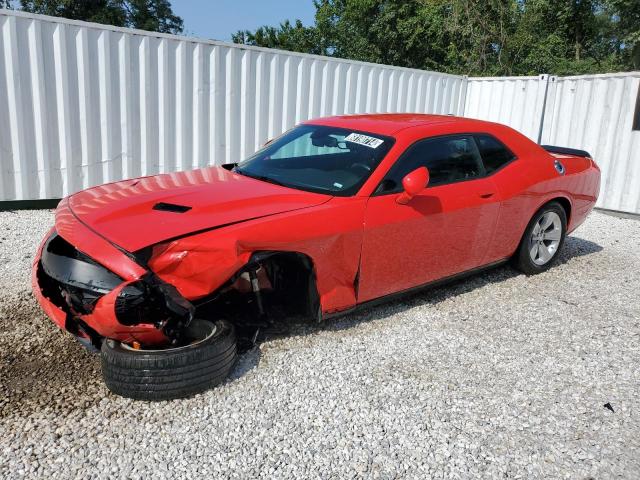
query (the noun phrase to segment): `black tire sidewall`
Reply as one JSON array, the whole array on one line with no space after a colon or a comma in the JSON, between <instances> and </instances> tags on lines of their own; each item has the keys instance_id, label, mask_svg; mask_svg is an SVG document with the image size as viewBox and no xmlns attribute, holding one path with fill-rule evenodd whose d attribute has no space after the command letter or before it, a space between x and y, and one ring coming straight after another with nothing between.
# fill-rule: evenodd
<instances>
[{"instance_id":1,"label":"black tire sidewall","mask_svg":"<svg viewBox=\"0 0 640 480\"><path fill-rule=\"evenodd\" d=\"M103 376L107 386L112 392L125 397L146 400L165 400L190 396L210 388L222 382L233 367L237 358L237 342L233 325L224 320L215 321L216 330L214 334L199 343L179 348L153 351L133 350L123 347L120 342L103 340L101 359Z\"/></svg>"}]
</instances>

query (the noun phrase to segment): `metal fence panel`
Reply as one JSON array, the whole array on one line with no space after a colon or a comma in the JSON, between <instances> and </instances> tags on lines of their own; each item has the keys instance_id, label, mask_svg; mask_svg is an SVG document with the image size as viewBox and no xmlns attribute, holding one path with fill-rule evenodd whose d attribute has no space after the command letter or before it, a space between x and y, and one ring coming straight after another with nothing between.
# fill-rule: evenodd
<instances>
[{"instance_id":1,"label":"metal fence panel","mask_svg":"<svg viewBox=\"0 0 640 480\"><path fill-rule=\"evenodd\" d=\"M547 74L534 77L483 77L469 78L465 107L465 116L506 124L517 130L537 142L539 138L548 80Z\"/></svg>"},{"instance_id":2,"label":"metal fence panel","mask_svg":"<svg viewBox=\"0 0 640 480\"><path fill-rule=\"evenodd\" d=\"M633 131L633 121L635 105L640 93L640 72L570 77L555 77L551 79L545 116L542 143L583 149L590 152L602 170L602 179L600 195L597 206L604 208L636 213L640 213L640 131Z\"/></svg>"},{"instance_id":3,"label":"metal fence panel","mask_svg":"<svg viewBox=\"0 0 640 480\"><path fill-rule=\"evenodd\" d=\"M603 181L598 207L640 213L640 132L632 130L634 108L640 86L640 72L561 78L545 76L524 77L472 78L201 40L0 10L0 201L57 198L90 186L140 176L236 161L249 155L267 140L306 119L334 114L401 111L458 114L507 124L536 141L590 150L603 170Z\"/></svg>"},{"instance_id":4,"label":"metal fence panel","mask_svg":"<svg viewBox=\"0 0 640 480\"><path fill-rule=\"evenodd\" d=\"M411 112L463 114L466 77L200 40L0 10L0 200L16 200L57 198L90 186L137 176L237 161L249 155L267 140L306 119L334 114L376 112Z\"/></svg>"}]
</instances>

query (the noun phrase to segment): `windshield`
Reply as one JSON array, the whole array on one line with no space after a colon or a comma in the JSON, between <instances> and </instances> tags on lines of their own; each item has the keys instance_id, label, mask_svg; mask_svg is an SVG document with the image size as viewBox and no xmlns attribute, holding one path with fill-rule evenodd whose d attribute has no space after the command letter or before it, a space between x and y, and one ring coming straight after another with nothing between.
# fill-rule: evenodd
<instances>
[{"instance_id":1,"label":"windshield","mask_svg":"<svg viewBox=\"0 0 640 480\"><path fill-rule=\"evenodd\" d=\"M301 125L284 134L246 160L238 164L234 171L241 174L289 187L309 191L340 196L349 196L355 194L375 169L393 144L392 138L340 128L314 125Z\"/></svg>"}]
</instances>

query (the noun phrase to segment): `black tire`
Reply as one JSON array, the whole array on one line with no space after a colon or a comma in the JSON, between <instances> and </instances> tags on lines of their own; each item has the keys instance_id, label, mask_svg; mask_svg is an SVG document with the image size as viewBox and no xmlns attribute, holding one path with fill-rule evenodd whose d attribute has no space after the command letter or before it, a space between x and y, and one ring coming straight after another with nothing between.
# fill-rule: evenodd
<instances>
[{"instance_id":1,"label":"black tire","mask_svg":"<svg viewBox=\"0 0 640 480\"><path fill-rule=\"evenodd\" d=\"M107 339L102 343L101 354L102 373L107 387L115 394L134 399L155 401L187 397L211 388L220 383L226 378L233 367L237 358L235 330L228 321L221 320L214 322L194 319L189 327L195 338L201 339L186 346L161 350L136 350L117 341Z\"/></svg>"},{"instance_id":2,"label":"black tire","mask_svg":"<svg viewBox=\"0 0 640 480\"><path fill-rule=\"evenodd\" d=\"M538 210L529 223L526 228L517 251L512 258L512 262L513 266L527 275L534 275L545 271L549 269L557 259L558 255L564 244L567 227L567 219L565 209L557 202L553 201L546 204ZM542 265L536 264L531 257L530 250L530 241L534 228L540 219L548 212L554 212L560 217L561 227L561 236L557 248L552 256L547 262Z\"/></svg>"}]
</instances>

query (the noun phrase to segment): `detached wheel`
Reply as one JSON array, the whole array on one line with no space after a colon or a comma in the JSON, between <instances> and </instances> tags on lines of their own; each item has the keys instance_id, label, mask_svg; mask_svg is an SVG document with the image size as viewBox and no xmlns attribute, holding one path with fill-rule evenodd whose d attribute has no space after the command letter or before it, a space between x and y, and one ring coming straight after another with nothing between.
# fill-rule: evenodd
<instances>
[{"instance_id":1,"label":"detached wheel","mask_svg":"<svg viewBox=\"0 0 640 480\"><path fill-rule=\"evenodd\" d=\"M101 350L102 373L107 386L113 393L130 398L144 400L165 400L186 397L209 389L220 383L226 378L233 367L237 356L235 331L230 323L223 320L212 322L204 320L193 319L186 334L188 344L179 347L155 350L147 349L135 349L120 342L108 339L103 342Z\"/></svg>"},{"instance_id":2,"label":"detached wheel","mask_svg":"<svg viewBox=\"0 0 640 480\"><path fill-rule=\"evenodd\" d=\"M549 269L564 244L567 226L566 214L564 209L558 202L550 202L541 208L533 217L526 229L517 252L512 259L515 267L528 275L540 273Z\"/></svg>"}]
</instances>

